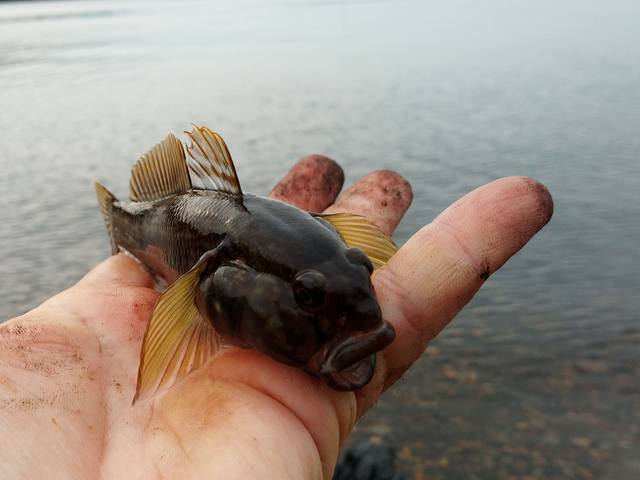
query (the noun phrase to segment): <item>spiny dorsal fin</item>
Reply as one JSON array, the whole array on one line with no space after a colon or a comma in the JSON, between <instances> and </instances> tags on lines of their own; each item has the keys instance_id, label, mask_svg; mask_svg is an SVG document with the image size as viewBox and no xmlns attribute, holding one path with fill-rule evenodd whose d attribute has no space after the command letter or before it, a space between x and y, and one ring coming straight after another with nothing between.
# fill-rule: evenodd
<instances>
[{"instance_id":1,"label":"spiny dorsal fin","mask_svg":"<svg viewBox=\"0 0 640 480\"><path fill-rule=\"evenodd\" d=\"M189 169L202 183L205 189L219 191L242 196L242 192L235 168L227 147L221 136L206 127L199 127L192 124L193 128L191 132L184 132L191 138L191 143L187 148L190 157L187 161Z\"/></svg>"},{"instance_id":2,"label":"spiny dorsal fin","mask_svg":"<svg viewBox=\"0 0 640 480\"><path fill-rule=\"evenodd\" d=\"M338 213L334 214L313 214L331 223L348 246L360 248L371 260L375 269L385 265L398 249L392 240L387 236L376 226L363 216L345 213Z\"/></svg>"},{"instance_id":3,"label":"spiny dorsal fin","mask_svg":"<svg viewBox=\"0 0 640 480\"><path fill-rule=\"evenodd\" d=\"M187 168L183 144L171 133L166 136L164 140L155 146L147 153L141 157L132 169L129 192L131 201L149 201L161 199L171 195L183 193L191 189L192 185Z\"/></svg>"},{"instance_id":4,"label":"spiny dorsal fin","mask_svg":"<svg viewBox=\"0 0 640 480\"><path fill-rule=\"evenodd\" d=\"M200 276L208 264L205 255L199 262L189 271L180 277L161 295L153 312L143 341L134 403L140 398L153 393L163 386L169 386L201 366L220 349L220 338L208 320L201 317L194 301Z\"/></svg>"}]
</instances>

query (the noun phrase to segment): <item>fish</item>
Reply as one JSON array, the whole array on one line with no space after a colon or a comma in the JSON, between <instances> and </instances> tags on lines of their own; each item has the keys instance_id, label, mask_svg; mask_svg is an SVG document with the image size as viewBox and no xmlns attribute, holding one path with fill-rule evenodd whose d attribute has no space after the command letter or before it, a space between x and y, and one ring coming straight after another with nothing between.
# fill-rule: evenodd
<instances>
[{"instance_id":1,"label":"fish","mask_svg":"<svg viewBox=\"0 0 640 480\"><path fill-rule=\"evenodd\" d=\"M155 305L142 342L134 402L172 385L229 347L252 348L284 364L301 368L339 392L362 389L374 375L377 353L389 345L396 335L393 326L384 319L370 278L375 269L383 267L398 249L393 241L364 217L347 213L328 214L309 212L281 201L243 192L230 153L222 137L207 127L194 125L186 132L189 144L184 144L172 132L137 161L131 171L128 202L119 200L100 183L95 184L98 202L104 218L113 254L124 252L139 261L164 288Z\"/></svg>"}]
</instances>

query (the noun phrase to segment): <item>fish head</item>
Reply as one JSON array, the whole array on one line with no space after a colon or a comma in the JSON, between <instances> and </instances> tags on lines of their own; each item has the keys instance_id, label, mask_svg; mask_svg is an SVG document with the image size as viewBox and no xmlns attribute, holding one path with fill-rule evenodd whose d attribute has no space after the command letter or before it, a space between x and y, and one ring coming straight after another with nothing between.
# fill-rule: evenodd
<instances>
[{"instance_id":1,"label":"fish head","mask_svg":"<svg viewBox=\"0 0 640 480\"><path fill-rule=\"evenodd\" d=\"M221 266L200 281L196 303L201 314L208 319L219 334L232 344L257 350L281 362L296 366L303 366L320 346L312 313L300 308L289 282L272 273L259 271L240 261L235 261Z\"/></svg>"},{"instance_id":2,"label":"fish head","mask_svg":"<svg viewBox=\"0 0 640 480\"><path fill-rule=\"evenodd\" d=\"M324 380L331 387L338 390L354 390L362 387L372 378L375 366L375 353L390 344L396 334L393 327L383 319L370 278L373 268L368 257L358 248L342 248L340 254L287 275L279 273L257 270L241 262L230 262L221 266L200 282L200 293L197 301L200 312L210 320L217 332L237 345L255 349L283 363L301 367Z\"/></svg>"},{"instance_id":3,"label":"fish head","mask_svg":"<svg viewBox=\"0 0 640 480\"><path fill-rule=\"evenodd\" d=\"M373 376L377 352L389 345L395 337L395 331L392 325L384 319L371 280L373 267L368 257L359 248L348 248L343 250L342 258L329 262L315 270L300 271L293 283L294 295L301 307L314 313L321 346L309 359L304 368L310 372L320 377L331 387L337 390L355 390L367 384Z\"/></svg>"}]
</instances>

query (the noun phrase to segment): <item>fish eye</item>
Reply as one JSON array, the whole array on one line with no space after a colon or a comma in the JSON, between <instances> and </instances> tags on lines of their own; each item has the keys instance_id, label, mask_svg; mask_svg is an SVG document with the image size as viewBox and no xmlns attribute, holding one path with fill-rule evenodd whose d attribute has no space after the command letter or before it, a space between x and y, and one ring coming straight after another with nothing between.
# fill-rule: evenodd
<instances>
[{"instance_id":1,"label":"fish eye","mask_svg":"<svg viewBox=\"0 0 640 480\"><path fill-rule=\"evenodd\" d=\"M299 287L294 292L297 302L301 305L307 307L315 307L319 306L322 302L322 297L315 295L314 296L314 292L305 288Z\"/></svg>"},{"instance_id":2,"label":"fish eye","mask_svg":"<svg viewBox=\"0 0 640 480\"><path fill-rule=\"evenodd\" d=\"M317 271L308 270L299 273L295 278L293 291L295 298L299 305L308 308L316 308L322 306L325 300L325 295L326 277L321 273Z\"/></svg>"}]
</instances>

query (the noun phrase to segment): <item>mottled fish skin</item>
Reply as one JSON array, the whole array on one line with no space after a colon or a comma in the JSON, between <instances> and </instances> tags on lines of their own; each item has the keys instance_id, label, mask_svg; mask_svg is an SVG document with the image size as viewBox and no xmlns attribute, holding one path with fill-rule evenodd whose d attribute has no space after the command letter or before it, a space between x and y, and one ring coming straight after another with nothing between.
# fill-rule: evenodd
<instances>
[{"instance_id":1,"label":"mottled fish skin","mask_svg":"<svg viewBox=\"0 0 640 480\"><path fill-rule=\"evenodd\" d=\"M217 332L233 344L258 350L283 363L303 367L315 375L320 376L333 388L347 390L361 387L370 380L375 364L373 354L394 339L394 330L382 317L370 279L373 268L370 261L360 249L348 247L330 223L284 202L248 194L241 196L207 190L195 190L156 201L124 204L114 203L112 226L116 246L131 253L155 274L170 284L192 267L204 253L212 251L224 242L224 259L201 280L201 293L196 299L201 314L211 322ZM304 309L295 298L295 286L303 271L327 280L322 284L323 305L317 309ZM341 378L331 365L353 354L354 338L358 347L369 360L358 361L358 366Z\"/></svg>"}]
</instances>

